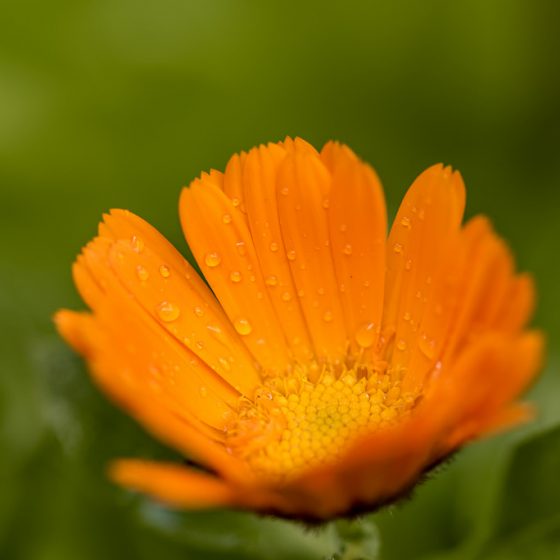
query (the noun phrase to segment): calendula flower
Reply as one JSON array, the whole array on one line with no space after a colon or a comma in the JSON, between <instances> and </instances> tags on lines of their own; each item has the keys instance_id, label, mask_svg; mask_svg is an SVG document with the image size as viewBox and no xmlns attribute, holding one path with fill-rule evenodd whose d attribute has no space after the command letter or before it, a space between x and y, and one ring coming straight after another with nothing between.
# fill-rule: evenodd
<instances>
[{"instance_id":1,"label":"calendula flower","mask_svg":"<svg viewBox=\"0 0 560 560\"><path fill-rule=\"evenodd\" d=\"M319 152L302 140L286 140L233 156L224 171L204 174L181 193L180 218L186 237L209 288L190 265L155 229L129 211L113 210L99 226L99 235L85 247L73 268L76 285L92 312L60 311L55 318L61 334L87 361L97 383L151 432L206 468L130 459L117 461L110 470L113 479L180 508L226 506L318 521L381 506L412 488L426 471L471 440L526 419L531 410L516 400L538 371L542 353L541 334L523 329L533 309L534 290L530 276L515 273L511 253L483 216L461 225L466 195L460 174L438 164L417 177L405 196L388 235L383 192L375 172L344 145L330 142Z\"/></svg>"}]
</instances>

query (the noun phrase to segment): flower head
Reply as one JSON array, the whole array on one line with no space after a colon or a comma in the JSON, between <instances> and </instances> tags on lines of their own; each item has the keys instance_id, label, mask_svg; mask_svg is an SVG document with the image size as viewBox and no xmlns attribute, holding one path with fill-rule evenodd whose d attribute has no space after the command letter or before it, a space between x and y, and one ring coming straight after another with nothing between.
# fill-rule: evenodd
<instances>
[{"instance_id":1,"label":"flower head","mask_svg":"<svg viewBox=\"0 0 560 560\"><path fill-rule=\"evenodd\" d=\"M115 210L105 216L96 238L84 248L73 268L76 285L92 312L60 311L55 318L62 336L86 358L96 382L149 430L208 469L204 472L179 465L121 459L111 468L114 480L180 507L229 506L319 520L386 503L412 487L426 470L474 438L525 419L531 411L516 400L539 369L542 352L541 334L523 330L533 308L533 286L530 277L514 273L513 257L482 216L461 225L466 193L459 173L436 164L417 177L404 199L388 235L383 192L375 172L344 145L330 142L319 152L302 140L286 140L231 157L224 173L211 170L182 191L180 217L188 243L210 287L157 231L129 211Z\"/></svg>"}]
</instances>

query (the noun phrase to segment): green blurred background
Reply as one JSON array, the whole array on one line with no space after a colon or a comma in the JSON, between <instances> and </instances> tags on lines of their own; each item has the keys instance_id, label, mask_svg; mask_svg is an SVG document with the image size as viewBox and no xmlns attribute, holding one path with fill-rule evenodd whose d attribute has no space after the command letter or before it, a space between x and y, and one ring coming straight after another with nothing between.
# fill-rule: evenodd
<instances>
[{"instance_id":1,"label":"green blurred background","mask_svg":"<svg viewBox=\"0 0 560 560\"><path fill-rule=\"evenodd\" d=\"M459 559L560 558L560 415L560 382L556 336L560 331L559 266L560 210L560 4L554 1L499 1L297 2L152 0L101 0L79 1L3 0L0 15L0 558L12 560L241 558L320 558L332 552L324 537L285 523L232 512L174 513L113 487L104 479L104 466L114 456L173 456L103 398L89 382L84 366L55 335L50 316L59 306L82 308L71 282L70 264L82 245L94 235L101 213L112 207L125 207L145 217L184 251L177 215L178 189L204 169L223 167L230 153L289 135L299 135L319 146L332 137L347 143L376 167L384 183L391 213L413 178L427 166L440 160L462 170L468 189L468 214L487 213L515 250L520 267L535 273L541 295L535 324L549 333L549 360L544 374L530 396L540 410L539 419L529 426L469 448L417 490L415 498L373 517L380 528L383 559Z\"/></svg>"}]
</instances>

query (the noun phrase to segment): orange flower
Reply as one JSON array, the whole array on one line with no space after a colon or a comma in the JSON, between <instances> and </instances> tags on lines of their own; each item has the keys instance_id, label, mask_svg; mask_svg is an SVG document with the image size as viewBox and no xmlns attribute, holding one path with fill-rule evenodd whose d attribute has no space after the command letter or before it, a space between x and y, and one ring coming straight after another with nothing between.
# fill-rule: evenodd
<instances>
[{"instance_id":1,"label":"orange flower","mask_svg":"<svg viewBox=\"0 0 560 560\"><path fill-rule=\"evenodd\" d=\"M302 140L286 140L231 157L225 172L204 174L181 193L180 214L185 235L211 290L187 262L157 231L129 211L115 210L103 218L98 235L82 252L73 268L77 288L93 312L60 311L55 318L62 336L86 358L97 383L153 433L204 466L209 473L179 465L121 459L110 469L114 480L180 507L232 506L316 521L379 506L410 490L425 471L474 438L528 418L528 407L515 401L539 369L542 353L541 334L523 330L533 308L533 285L529 276L515 274L511 254L484 217L476 217L461 227L466 194L460 174L437 164L420 175L406 194L387 239L384 194L374 171L345 146L330 142L319 152Z\"/></svg>"}]
</instances>

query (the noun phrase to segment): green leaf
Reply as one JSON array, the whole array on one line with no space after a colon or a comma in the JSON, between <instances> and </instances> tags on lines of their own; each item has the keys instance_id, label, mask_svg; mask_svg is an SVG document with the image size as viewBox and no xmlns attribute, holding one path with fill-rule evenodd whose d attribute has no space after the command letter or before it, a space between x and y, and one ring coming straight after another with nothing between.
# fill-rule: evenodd
<instances>
[{"instance_id":1,"label":"green leaf","mask_svg":"<svg viewBox=\"0 0 560 560\"><path fill-rule=\"evenodd\" d=\"M498 509L497 524L493 535L481 558L495 559L510 558L557 558L560 551L560 455L557 451L560 447L560 427L556 427L523 443L514 451L509 468L504 480L502 501Z\"/></svg>"}]
</instances>

